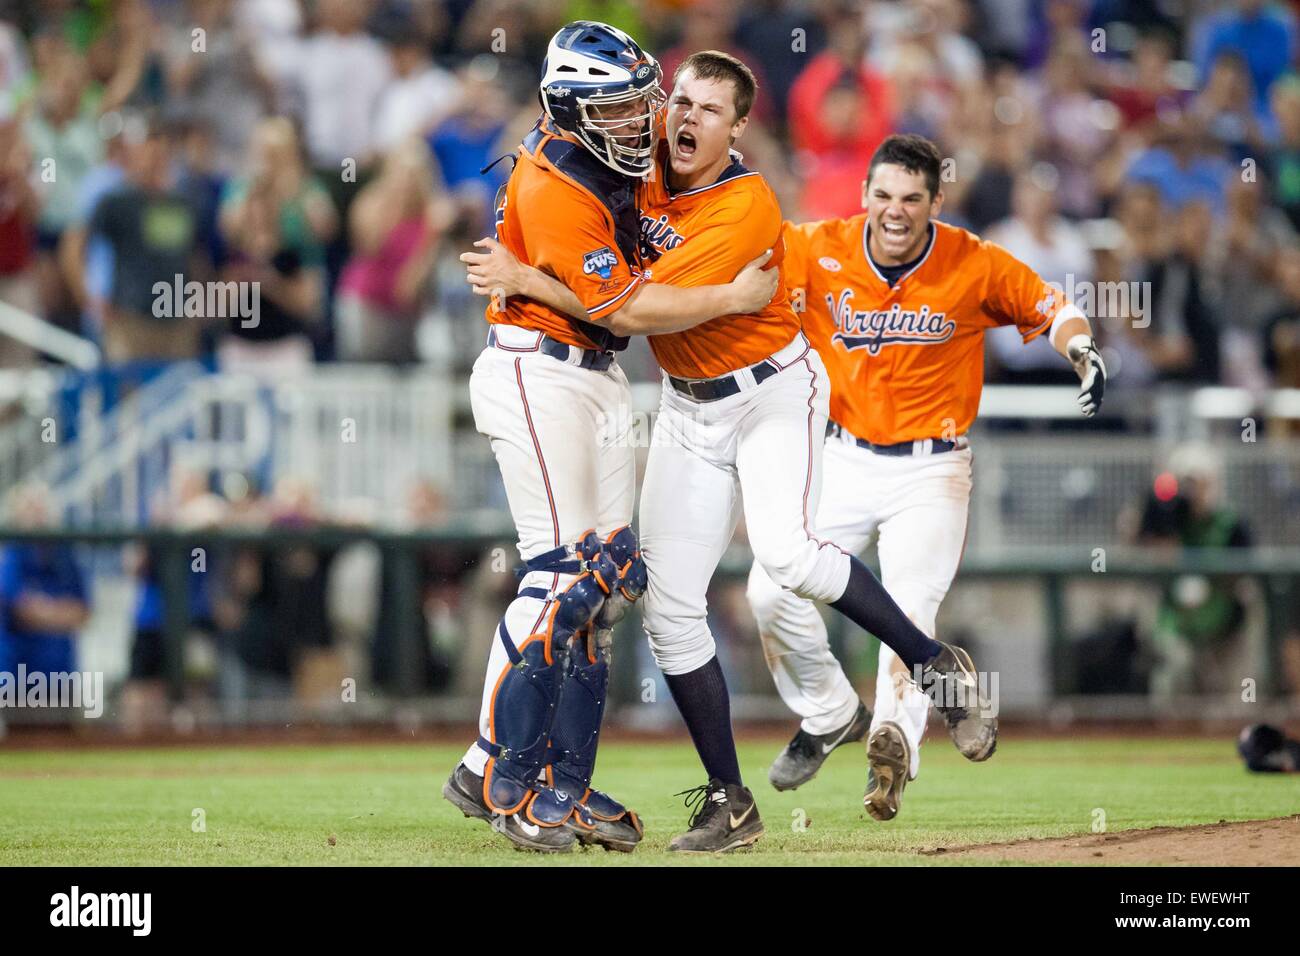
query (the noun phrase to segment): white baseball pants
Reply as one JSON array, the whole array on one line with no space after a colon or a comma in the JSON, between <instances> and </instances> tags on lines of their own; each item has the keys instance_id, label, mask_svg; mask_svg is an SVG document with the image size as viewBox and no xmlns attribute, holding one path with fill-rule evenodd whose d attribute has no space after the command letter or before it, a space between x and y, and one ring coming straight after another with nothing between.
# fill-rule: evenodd
<instances>
[{"instance_id":1,"label":"white baseball pants","mask_svg":"<svg viewBox=\"0 0 1300 956\"><path fill-rule=\"evenodd\" d=\"M891 457L858 447L847 437L830 437L826 444L823 488L816 519L816 534L858 555L877 531L882 584L916 626L934 638L937 611L955 576L965 541L971 483L971 451L968 447L935 455ZM768 665L782 700L802 719L801 727L810 734L826 734L849 723L860 700L829 647L825 622L812 602L778 585L757 560L751 571L747 595L757 619ZM885 721L898 722L911 745L913 778L919 769L919 753L931 701L911 680L897 654L881 643L872 730Z\"/></svg>"},{"instance_id":2,"label":"white baseball pants","mask_svg":"<svg viewBox=\"0 0 1300 956\"><path fill-rule=\"evenodd\" d=\"M616 363L604 372L583 369L537 351L538 333L498 325L496 347L487 347L475 362L470 381L471 404L477 430L488 437L502 475L510 511L518 534L518 550L523 561L578 540L583 533L594 528L602 538L631 522L635 493L635 458L629 435L631 399L627 377ZM551 603L540 598L517 597L506 610L505 623L516 646L539 627ZM499 639L493 635L480 712L480 734L491 740L489 721L493 692L510 662ZM520 587L538 587L551 592L563 591L575 576L532 571L520 583ZM482 775L488 756L476 745L471 745L463 760L470 770Z\"/></svg>"},{"instance_id":3,"label":"white baseball pants","mask_svg":"<svg viewBox=\"0 0 1300 956\"><path fill-rule=\"evenodd\" d=\"M706 588L735 531L740 492L751 548L770 579L811 600L835 601L848 585L849 555L812 533L821 481L821 463L828 409L829 379L820 358L802 334L771 358L782 370L756 385L749 370L738 372L743 388L736 395L701 403L679 393L665 380L642 489L639 530L650 582L642 603L644 625L655 660L667 675L690 673L707 663L715 655L715 643L707 623Z\"/></svg>"}]
</instances>

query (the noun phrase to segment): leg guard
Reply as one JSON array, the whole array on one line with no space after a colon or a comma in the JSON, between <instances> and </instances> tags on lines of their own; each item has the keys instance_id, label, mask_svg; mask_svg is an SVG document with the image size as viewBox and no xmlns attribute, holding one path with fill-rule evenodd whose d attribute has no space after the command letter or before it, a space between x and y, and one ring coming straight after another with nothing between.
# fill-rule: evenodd
<instances>
[{"instance_id":1,"label":"leg guard","mask_svg":"<svg viewBox=\"0 0 1300 956\"><path fill-rule=\"evenodd\" d=\"M491 711L491 740L479 740L480 746L490 755L485 771L485 801L494 812L509 814L519 812L536 792L540 774L547 761L551 730L562 683L569 667L569 648L574 635L587 628L605 598L605 591L594 575L585 571L556 596L543 629L515 646L503 623L498 632L511 662L493 692ZM554 813L538 808L545 818L533 821L553 826L563 822L572 806L554 808Z\"/></svg>"},{"instance_id":2,"label":"leg guard","mask_svg":"<svg viewBox=\"0 0 1300 956\"><path fill-rule=\"evenodd\" d=\"M588 629L574 636L569 658L569 666L552 730L551 764L555 786L582 799L590 788L605 705L612 657L613 627L645 590L646 574L635 536L629 527L614 532L603 544L591 533L580 546L588 562L613 571L604 580L609 586L609 594Z\"/></svg>"}]
</instances>

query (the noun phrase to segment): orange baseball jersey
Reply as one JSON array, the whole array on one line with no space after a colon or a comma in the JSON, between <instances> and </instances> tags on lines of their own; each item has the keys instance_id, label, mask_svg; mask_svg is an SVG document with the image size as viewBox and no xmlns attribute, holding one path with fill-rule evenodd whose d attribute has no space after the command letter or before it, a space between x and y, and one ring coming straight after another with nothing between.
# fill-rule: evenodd
<instances>
[{"instance_id":1,"label":"orange baseball jersey","mask_svg":"<svg viewBox=\"0 0 1300 956\"><path fill-rule=\"evenodd\" d=\"M830 418L855 436L880 445L965 434L976 416L983 383L984 330L1014 323L1027 343L1047 329L1067 300L1009 252L958 227L935 221L929 244L918 264L891 288L867 254L867 218L865 214L847 219L785 225L786 281L796 305L805 308L804 329L828 368L832 386Z\"/></svg>"},{"instance_id":2,"label":"orange baseball jersey","mask_svg":"<svg viewBox=\"0 0 1300 956\"><path fill-rule=\"evenodd\" d=\"M646 281L683 287L729 283L747 262L773 249L769 267L780 268L784 257L780 208L775 196L762 176L745 168L735 153L732 162L715 183L675 193L669 191L662 163L656 175L639 188L641 248ZM791 306L783 284L762 313L721 316L684 331L648 337L660 366L671 375L691 379L716 377L759 362L788 344L800 330L800 321Z\"/></svg>"},{"instance_id":3,"label":"orange baseball jersey","mask_svg":"<svg viewBox=\"0 0 1300 956\"><path fill-rule=\"evenodd\" d=\"M637 252L636 182L604 167L580 145L541 123L524 140L496 211L497 239L521 261L556 278L576 294L593 321L613 313L633 295L641 280ZM568 344L585 348L624 348L627 341L592 323L574 319L539 302L516 296L508 298L501 312L492 301L486 309L486 320L537 330Z\"/></svg>"}]
</instances>

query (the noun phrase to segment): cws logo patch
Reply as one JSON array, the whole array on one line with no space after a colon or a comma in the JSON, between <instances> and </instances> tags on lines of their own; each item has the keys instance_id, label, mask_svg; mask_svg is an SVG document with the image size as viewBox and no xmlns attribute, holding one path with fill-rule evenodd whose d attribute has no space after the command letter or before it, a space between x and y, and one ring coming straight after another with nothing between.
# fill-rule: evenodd
<instances>
[{"instance_id":1,"label":"cws logo patch","mask_svg":"<svg viewBox=\"0 0 1300 956\"><path fill-rule=\"evenodd\" d=\"M927 304L916 310L904 311L897 302L890 309L877 311L854 311L852 307L853 289L843 289L837 302L829 292L825 297L828 308L835 319L837 330L832 336L832 341L841 343L847 350L866 349L870 355L877 355L883 347L900 344L914 344L929 345L945 342L953 336L956 326L955 321L948 319L945 312L932 312Z\"/></svg>"},{"instance_id":2,"label":"cws logo patch","mask_svg":"<svg viewBox=\"0 0 1300 956\"><path fill-rule=\"evenodd\" d=\"M596 275L603 279L608 280L611 276L613 267L618 263L617 255L607 246L594 251L586 253L583 258L583 271L585 275Z\"/></svg>"}]
</instances>

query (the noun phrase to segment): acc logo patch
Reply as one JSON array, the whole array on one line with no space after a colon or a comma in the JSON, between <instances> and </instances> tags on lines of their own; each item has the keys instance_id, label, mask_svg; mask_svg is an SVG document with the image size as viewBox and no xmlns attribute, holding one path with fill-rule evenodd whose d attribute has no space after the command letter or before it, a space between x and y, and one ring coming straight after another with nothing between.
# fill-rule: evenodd
<instances>
[{"instance_id":1,"label":"acc logo patch","mask_svg":"<svg viewBox=\"0 0 1300 956\"><path fill-rule=\"evenodd\" d=\"M840 271L842 267L839 261L831 257L822 257L818 260L818 264L827 271L836 272Z\"/></svg>"},{"instance_id":2,"label":"acc logo patch","mask_svg":"<svg viewBox=\"0 0 1300 956\"><path fill-rule=\"evenodd\" d=\"M583 258L583 271L585 275L597 275L603 279L609 279L612 273L612 269L618 262L617 255L607 246L585 254Z\"/></svg>"}]
</instances>

